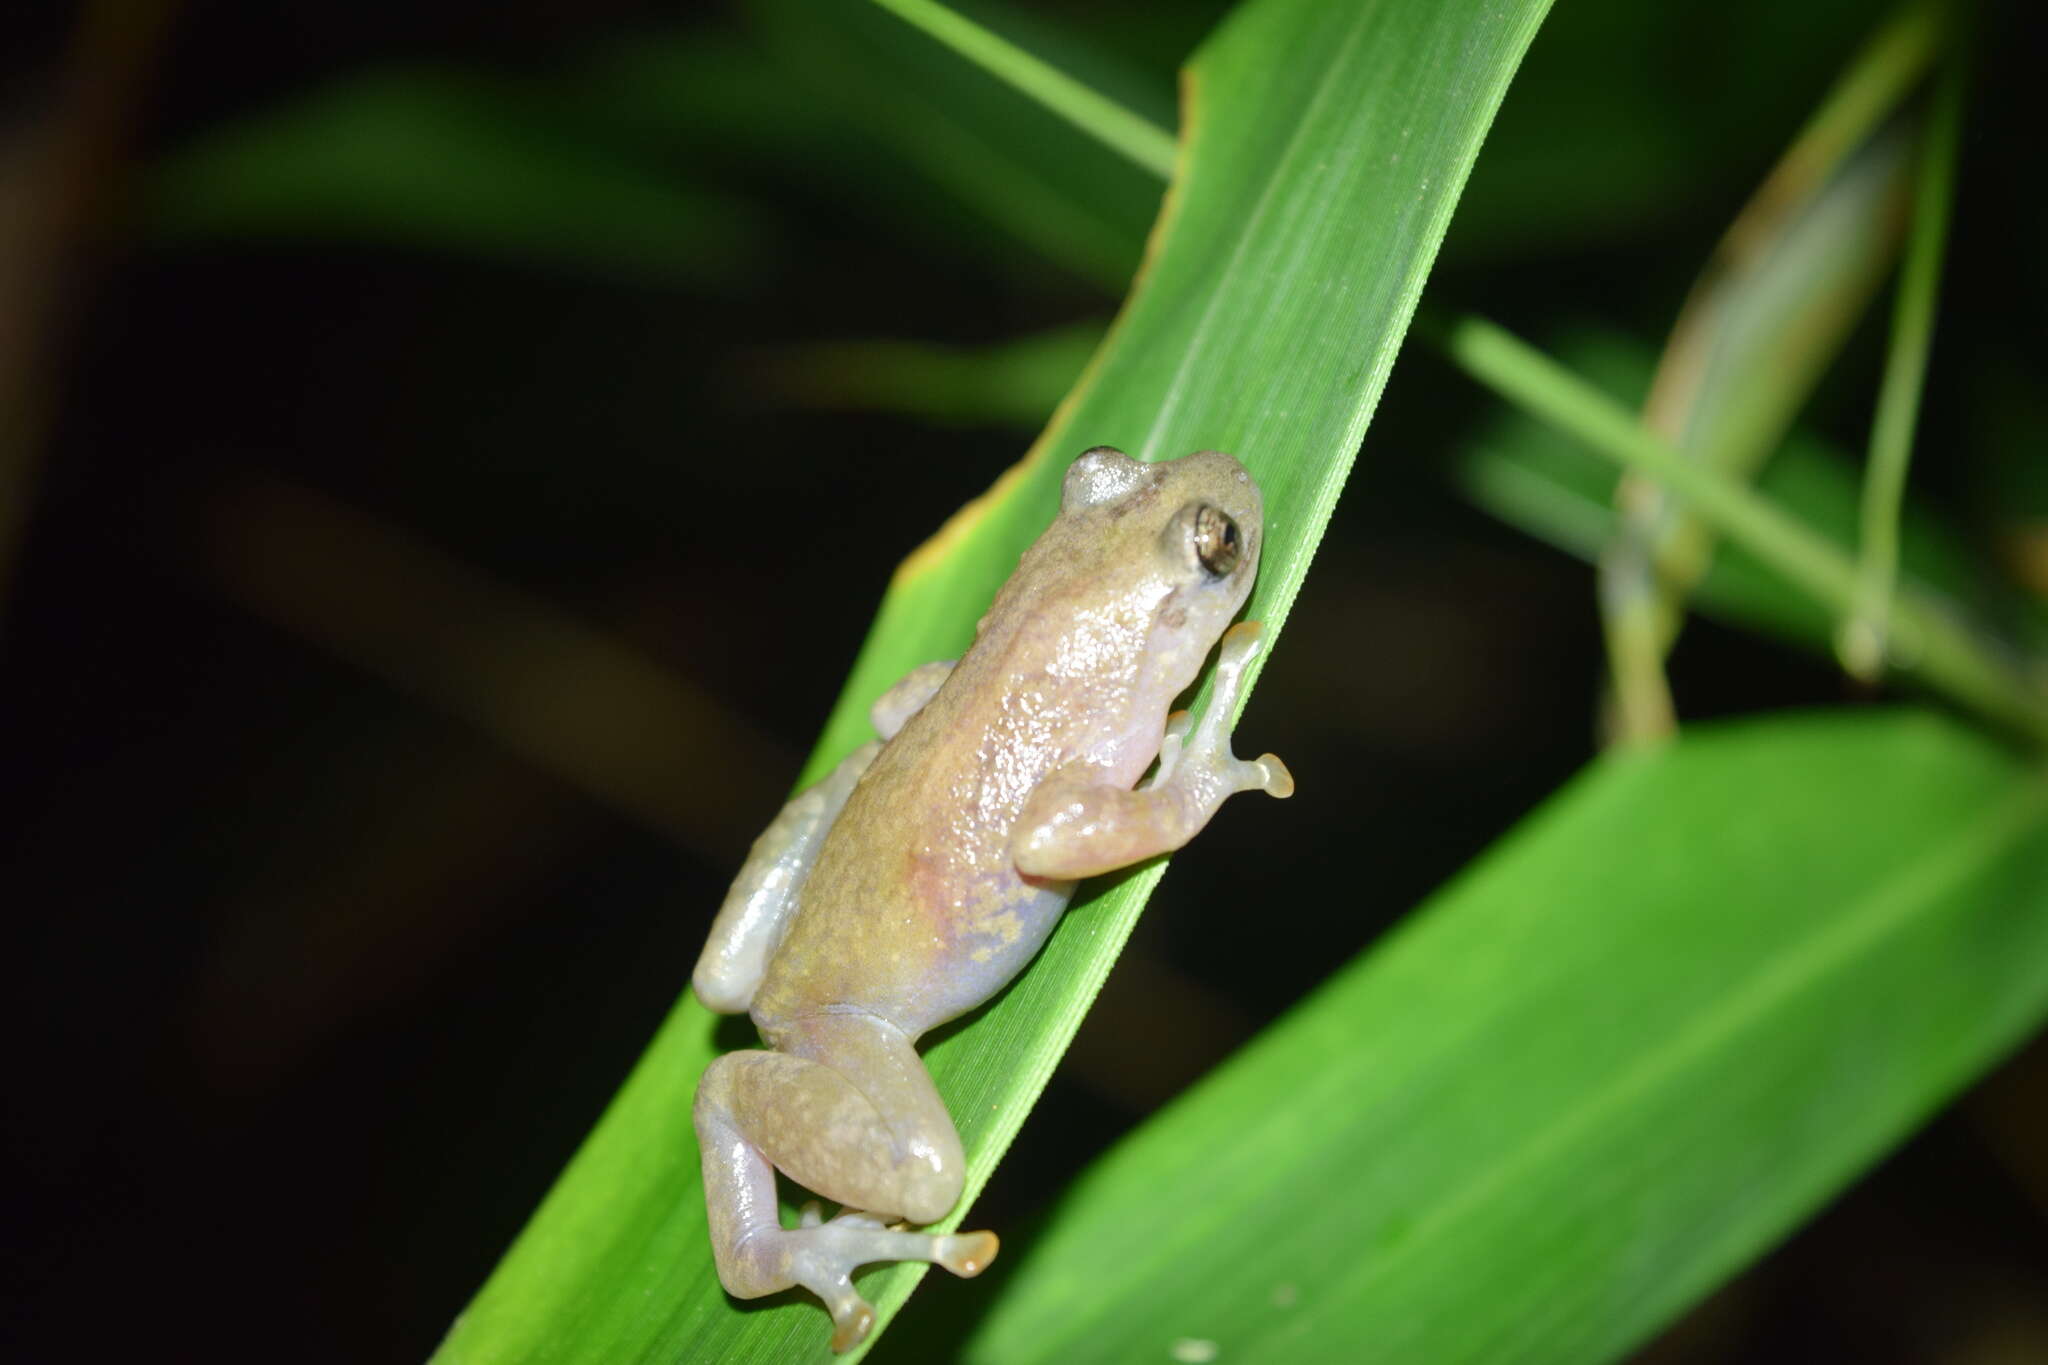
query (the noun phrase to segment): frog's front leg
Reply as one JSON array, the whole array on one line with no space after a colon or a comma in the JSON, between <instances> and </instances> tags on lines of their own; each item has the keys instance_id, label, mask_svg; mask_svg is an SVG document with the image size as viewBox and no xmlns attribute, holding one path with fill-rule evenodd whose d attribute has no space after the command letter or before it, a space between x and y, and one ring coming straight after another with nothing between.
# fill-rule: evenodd
<instances>
[{"instance_id":1,"label":"frog's front leg","mask_svg":"<svg viewBox=\"0 0 2048 1365\"><path fill-rule=\"evenodd\" d=\"M957 1132L908 1036L872 1014L834 1014L809 1017L774 1033L777 1051L740 1051L715 1060L700 1082L694 1109L714 1254L721 1282L736 1297L753 1298L801 1285L823 1300L835 1322L833 1349L845 1351L866 1336L874 1313L850 1283L853 1269L877 1261L925 1260L965 1277L978 1274L996 1254L997 1240L991 1232L933 1235L889 1228L899 1218L922 1224L942 1218L959 1199L966 1169ZM828 1223L807 1216L797 1228L781 1227L775 1188L775 1168L848 1209Z\"/></svg>"},{"instance_id":2,"label":"frog's front leg","mask_svg":"<svg viewBox=\"0 0 2048 1365\"><path fill-rule=\"evenodd\" d=\"M702 1004L719 1013L738 1013L747 1010L795 908L802 885L831 826L858 781L884 745L934 695L954 666L949 660L921 665L888 690L871 708L871 719L881 739L857 749L823 779L790 800L758 839L723 902L693 974L693 987Z\"/></svg>"},{"instance_id":3,"label":"frog's front leg","mask_svg":"<svg viewBox=\"0 0 2048 1365\"><path fill-rule=\"evenodd\" d=\"M1010 848L1017 869L1028 875L1069 881L1094 876L1182 846L1201 830L1230 794L1257 789L1282 799L1293 794L1294 781L1283 763L1271 753L1250 761L1237 759L1230 750L1228 724L1243 688L1245 668L1262 644L1263 630L1257 622L1242 622L1225 633L1220 643L1214 692L1200 724L1191 730L1184 712L1172 717L1161 745L1157 775L1135 792L1085 777L1053 777L1031 795L1022 813Z\"/></svg>"}]
</instances>

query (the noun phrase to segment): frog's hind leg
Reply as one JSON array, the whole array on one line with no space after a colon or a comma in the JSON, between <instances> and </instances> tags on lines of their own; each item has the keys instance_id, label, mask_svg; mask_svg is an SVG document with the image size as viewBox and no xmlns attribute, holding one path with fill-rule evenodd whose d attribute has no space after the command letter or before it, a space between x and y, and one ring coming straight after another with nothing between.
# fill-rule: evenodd
<instances>
[{"instance_id":1,"label":"frog's hind leg","mask_svg":"<svg viewBox=\"0 0 2048 1365\"><path fill-rule=\"evenodd\" d=\"M693 987L703 1005L719 1013L738 1013L748 1010L773 954L796 911L802 887L830 829L860 779L884 746L875 740L854 751L826 777L790 800L756 842L721 906L693 973Z\"/></svg>"},{"instance_id":2,"label":"frog's hind leg","mask_svg":"<svg viewBox=\"0 0 2048 1365\"><path fill-rule=\"evenodd\" d=\"M897 682L872 705L869 718L883 740L892 739L903 727L937 692L955 667L954 661L944 660L921 664Z\"/></svg>"},{"instance_id":3,"label":"frog's hind leg","mask_svg":"<svg viewBox=\"0 0 2048 1365\"><path fill-rule=\"evenodd\" d=\"M804 1022L777 1036L785 1052L743 1051L716 1060L700 1082L695 1109L713 1248L721 1281L735 1297L752 1298L800 1285L818 1295L834 1317L834 1350L846 1350L866 1335L874 1313L850 1283L855 1267L879 1261L925 1260L965 1277L980 1273L997 1252L996 1238L985 1232L933 1236L887 1227L900 1216L924 1223L944 1216L958 1199L964 1172L957 1135L908 1038L872 1016L833 1016ZM774 1167L849 1208L832 1221L784 1229L779 1223Z\"/></svg>"}]
</instances>

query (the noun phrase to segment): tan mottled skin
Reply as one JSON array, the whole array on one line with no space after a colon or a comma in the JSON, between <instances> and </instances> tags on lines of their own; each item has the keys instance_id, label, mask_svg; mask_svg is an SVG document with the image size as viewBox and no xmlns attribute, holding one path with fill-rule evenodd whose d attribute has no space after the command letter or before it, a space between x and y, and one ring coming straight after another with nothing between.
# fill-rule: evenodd
<instances>
[{"instance_id":1,"label":"tan mottled skin","mask_svg":"<svg viewBox=\"0 0 2048 1365\"><path fill-rule=\"evenodd\" d=\"M995 1252L990 1234L931 1237L887 1230L863 1215L790 1231L773 1224L772 1163L853 1209L925 1223L956 1202L963 1173L958 1139L910 1044L924 1031L985 1001L1020 971L1045 940L1078 879L1180 846L1231 792L1257 787L1285 796L1292 782L1271 755L1250 764L1230 757L1225 726L1257 628L1232 633L1209 718L1189 739L1184 720L1168 733L1170 703L1189 686L1253 585L1262 533L1260 492L1236 461L1215 451L1148 465L1101 447L1078 459L1065 480L1061 515L1024 555L953 671L915 674L891 698L908 719L878 713L879 725L903 724L876 755L864 750L784 816L801 837L764 836L713 931L697 973L699 995L716 1008L748 1008L773 1053L733 1053L708 1071L697 1101L715 1249L727 1289L747 1297L803 1283L828 1301L841 1349L859 1339L871 1318L844 1275L865 1260L923 1258L972 1274ZM1226 573L1211 558L1195 528L1205 505L1235 523ZM1162 772L1145 790L1132 789L1158 756Z\"/></svg>"}]
</instances>

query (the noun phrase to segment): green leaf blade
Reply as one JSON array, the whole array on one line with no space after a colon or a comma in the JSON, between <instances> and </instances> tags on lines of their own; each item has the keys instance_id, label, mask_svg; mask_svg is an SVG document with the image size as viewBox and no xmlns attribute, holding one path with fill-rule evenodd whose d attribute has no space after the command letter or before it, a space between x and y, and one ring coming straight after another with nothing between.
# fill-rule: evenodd
<instances>
[{"instance_id":1,"label":"green leaf blade","mask_svg":"<svg viewBox=\"0 0 2048 1365\"><path fill-rule=\"evenodd\" d=\"M1668 750L1598 764L1400 930L1110 1155L1075 1189L972 1344L974 1362L1158 1358L1160 1322L1240 1359L1598 1360L1620 1354L1798 1221L2040 1019L2048 992L2048 788L1983 739L1925 714L1789 717L1689 734Z\"/></svg>"},{"instance_id":2,"label":"green leaf blade","mask_svg":"<svg viewBox=\"0 0 2048 1365\"><path fill-rule=\"evenodd\" d=\"M879 4L958 52L963 58L985 67L1053 109L1140 168L1164 179L1171 175L1177 147L1172 135L1015 45L995 37L991 32L932 0L874 0Z\"/></svg>"},{"instance_id":3,"label":"green leaf blade","mask_svg":"<svg viewBox=\"0 0 2048 1365\"><path fill-rule=\"evenodd\" d=\"M1586 563L1596 563L1616 531L1614 466L1570 436L1518 409L1501 409L1464 442L1455 476L1471 499L1503 521ZM2042 619L1992 569L1958 529L1921 502L1901 509L1901 568L1910 591L1975 605L2022 646L2041 647ZM1822 654L1834 648L1836 614L1755 559L1743 544L1721 544L1689 602L1708 617L1770 633ZM1858 527L1858 473L1843 453L1796 427L1757 479L1757 491L1835 545L1844 558L1852 554ZM1618 403L1639 406L1656 366L1651 347L1621 335L1594 330L1560 337L1551 352Z\"/></svg>"},{"instance_id":4,"label":"green leaf blade","mask_svg":"<svg viewBox=\"0 0 2048 1365\"><path fill-rule=\"evenodd\" d=\"M1478 427L1458 456L1457 479L1474 502L1510 525L1592 564L1616 532L1616 469L1570 436L1517 409L1504 409ZM1762 630L1819 652L1831 650L1837 619L1826 607L1771 572L1740 544L1720 545L1690 601L1702 613L1736 625ZM1795 429L1756 480L1759 491L1848 554L1854 551L1858 513L1858 474L1850 460L1804 430ZM1923 505L1904 508L1901 553L1905 573L1918 587L1956 600L1990 603L2000 624L2027 629L2019 604L2011 602L1958 532ZM1639 407L1655 368L1652 348L1615 332L1588 331L1561 337L1550 349L1571 369L1623 405Z\"/></svg>"},{"instance_id":5,"label":"green leaf blade","mask_svg":"<svg viewBox=\"0 0 2048 1365\"><path fill-rule=\"evenodd\" d=\"M1115 295L1128 284L1148 224L1158 212L1161 181L1022 91L987 74L935 39L873 4L820 3L816 0L752 0L748 8L788 70L825 98L839 117L877 138L936 192L966 211L1010 255L1017 243Z\"/></svg>"},{"instance_id":6,"label":"green leaf blade","mask_svg":"<svg viewBox=\"0 0 2048 1365\"><path fill-rule=\"evenodd\" d=\"M681 1113L686 1122L698 1075L716 1054L709 1012L685 994L483 1290L455 1322L434 1360L484 1364L528 1360L638 1359L655 1343L680 1346L702 1322L702 1304L718 1287L711 1263L693 1252L706 1236L702 1209L677 1200L648 1198L649 1192L696 1187L698 1155L694 1142L678 1142L674 1125L648 1122L650 1115ZM612 1295L647 1303L652 1312L639 1322L612 1311ZM611 1278L600 1294L587 1276L561 1273L563 1266L601 1266Z\"/></svg>"},{"instance_id":7,"label":"green leaf blade","mask_svg":"<svg viewBox=\"0 0 2048 1365\"><path fill-rule=\"evenodd\" d=\"M583 135L576 126L576 104L507 82L431 67L392 67L340 81L282 108L214 129L153 167L141 206L145 223L158 240L173 242L225 237L350 240L586 269L699 285L720 284L758 264L770 233L760 214L735 197L678 181L618 147Z\"/></svg>"},{"instance_id":8,"label":"green leaf blade","mask_svg":"<svg viewBox=\"0 0 2048 1365\"><path fill-rule=\"evenodd\" d=\"M869 735L867 705L913 665L957 654L1019 553L1052 517L1065 464L1084 447L1107 443L1153 459L1211 447L1235 452L1263 485L1267 538L1250 614L1278 632L1345 477L1492 114L1547 5L1546 0L1453 0L1425 7L1378 3L1336 8L1300 0L1258 0L1237 12L1193 64L1188 144L1136 293L1030 456L902 566L805 775L812 778ZM683 1090L706 1054L681 1033L706 1021L686 1003L655 1046L671 1085L627 1089L442 1349L439 1361L826 1360L827 1323L815 1302L790 1294L742 1311L715 1289L696 1173L666 1161L635 1166L645 1151L696 1151ZM1163 861L1087 888L1024 977L925 1054L969 1154L967 1194L946 1227L958 1226L1058 1062L1165 867ZM859 1280L885 1326L924 1272L922 1265L873 1270ZM603 1223L586 1205L603 1199L649 1230L636 1240L576 1239L562 1229ZM545 1296L588 1331L581 1336L506 1306Z\"/></svg>"}]
</instances>

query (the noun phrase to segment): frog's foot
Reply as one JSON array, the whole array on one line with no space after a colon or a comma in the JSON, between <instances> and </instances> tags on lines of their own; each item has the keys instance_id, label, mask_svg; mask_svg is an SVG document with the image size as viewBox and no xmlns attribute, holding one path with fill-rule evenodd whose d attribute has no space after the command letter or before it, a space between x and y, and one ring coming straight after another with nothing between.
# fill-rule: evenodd
<instances>
[{"instance_id":1,"label":"frog's foot","mask_svg":"<svg viewBox=\"0 0 2048 1365\"><path fill-rule=\"evenodd\" d=\"M912 1232L891 1226L887 1216L850 1209L824 1222L816 1203L804 1206L797 1229L779 1229L778 1259L783 1275L819 1296L833 1318L832 1350L846 1352L864 1339L874 1324L874 1310L852 1285L851 1274L857 1267L875 1262L919 1260L936 1264L963 1278L976 1276L995 1258L999 1245L995 1234L985 1231L939 1235Z\"/></svg>"},{"instance_id":2,"label":"frog's foot","mask_svg":"<svg viewBox=\"0 0 2048 1365\"><path fill-rule=\"evenodd\" d=\"M1159 748L1155 773L1148 787L1158 786L1170 780L1179 761L1192 725L1192 717L1188 711L1174 711L1168 716Z\"/></svg>"},{"instance_id":3,"label":"frog's foot","mask_svg":"<svg viewBox=\"0 0 2048 1365\"><path fill-rule=\"evenodd\" d=\"M1264 629L1258 621L1243 621L1226 630L1219 643L1214 691L1200 723L1190 729L1179 712L1168 722L1167 741L1162 743L1159 783L1173 776L1173 769L1185 766L1190 770L1181 780L1190 783L1199 776L1223 792L1262 790L1278 799L1293 795L1294 780L1283 762L1270 752L1254 760L1237 759L1231 750L1229 727L1245 687L1247 666L1264 645ZM1172 721L1181 720L1178 734ZM1170 743L1172 763L1167 762Z\"/></svg>"}]
</instances>

